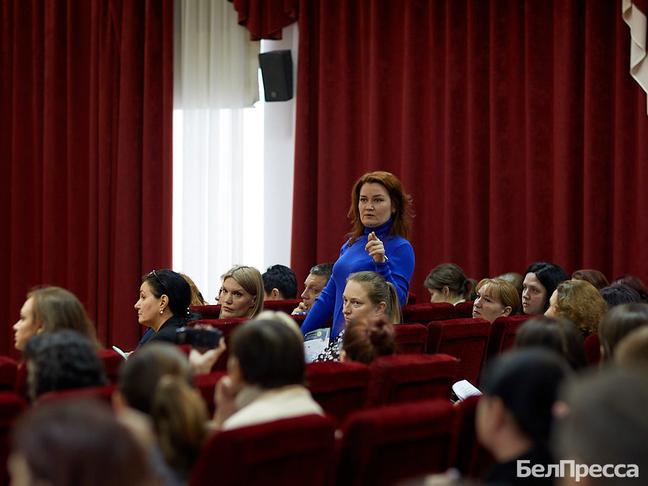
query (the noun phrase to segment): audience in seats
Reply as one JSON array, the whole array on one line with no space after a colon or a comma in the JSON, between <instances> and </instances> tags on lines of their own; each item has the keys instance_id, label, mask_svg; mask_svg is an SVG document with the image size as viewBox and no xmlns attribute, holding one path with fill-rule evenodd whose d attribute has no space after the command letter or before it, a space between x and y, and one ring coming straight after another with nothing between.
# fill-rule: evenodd
<instances>
[{"instance_id":1,"label":"audience in seats","mask_svg":"<svg viewBox=\"0 0 648 486\"><path fill-rule=\"evenodd\" d=\"M162 269L152 271L143 277L138 301L133 305L137 312L139 324L148 328L138 343L138 349L149 342L165 342L176 343L176 330L184 325L191 316L189 309L191 301L191 287L180 274L168 269Z\"/></svg>"},{"instance_id":2,"label":"audience in seats","mask_svg":"<svg viewBox=\"0 0 648 486\"><path fill-rule=\"evenodd\" d=\"M295 299L297 296L297 282L295 274L291 268L278 264L269 267L262 276L264 289L264 300L278 300Z\"/></svg>"},{"instance_id":3,"label":"audience in seats","mask_svg":"<svg viewBox=\"0 0 648 486\"><path fill-rule=\"evenodd\" d=\"M549 309L544 314L551 317L564 317L574 322L582 333L587 336L597 331L600 322L607 310L607 305L596 288L588 282L583 280L568 280L559 284L551 296Z\"/></svg>"},{"instance_id":4,"label":"audience in seats","mask_svg":"<svg viewBox=\"0 0 648 486\"><path fill-rule=\"evenodd\" d=\"M498 276L497 278L504 280L512 284L516 288L522 300L523 288L523 284L524 278L521 274L514 272L508 272Z\"/></svg>"},{"instance_id":5,"label":"audience in seats","mask_svg":"<svg viewBox=\"0 0 648 486\"><path fill-rule=\"evenodd\" d=\"M476 285L476 297L473 304L473 318L480 318L492 322L499 318L519 313L520 305L520 300L518 292L513 285L506 281L496 278L494 279L483 279Z\"/></svg>"},{"instance_id":6,"label":"audience in seats","mask_svg":"<svg viewBox=\"0 0 648 486\"><path fill-rule=\"evenodd\" d=\"M646 472L648 468L648 454L646 450L646 438L648 434L648 416L645 411L648 400L648 379L644 369L619 369L611 367L579 377L568 383L560 397L566 403L564 416L556 422L555 447L558 457L563 460L573 460L578 466L597 466L598 470L590 468L590 474L577 479L568 473L561 485L610 486L630 484L646 484ZM604 466L606 475L600 472Z\"/></svg>"},{"instance_id":7,"label":"audience in seats","mask_svg":"<svg viewBox=\"0 0 648 486\"><path fill-rule=\"evenodd\" d=\"M575 280L584 280L589 282L595 287L599 290L610 285L607 279L603 273L597 270L593 269L581 269L573 272L571 278Z\"/></svg>"},{"instance_id":8,"label":"audience in seats","mask_svg":"<svg viewBox=\"0 0 648 486\"><path fill-rule=\"evenodd\" d=\"M402 319L398 296L395 287L378 273L370 271L352 273L348 278L343 294L343 305L344 327L336 338L331 340L324 352L318 356L317 361L339 360L341 348L345 338L345 329L353 322L370 322L382 319L392 324L400 323Z\"/></svg>"},{"instance_id":9,"label":"audience in seats","mask_svg":"<svg viewBox=\"0 0 648 486\"><path fill-rule=\"evenodd\" d=\"M640 303L632 303L619 305L611 309L606 313L601 322L599 328L599 337L601 349L601 356L603 360L608 360L614 357L616 347L623 338L634 330L640 327L648 326L648 304Z\"/></svg>"},{"instance_id":10,"label":"audience in seats","mask_svg":"<svg viewBox=\"0 0 648 486\"><path fill-rule=\"evenodd\" d=\"M150 486L162 484L154 474L144 450L127 429L119 423L106 405L89 400L79 401L64 400L46 404L33 408L23 416L15 426L12 451L8 465L14 485L46 485L113 486L117 485Z\"/></svg>"},{"instance_id":11,"label":"audience in seats","mask_svg":"<svg viewBox=\"0 0 648 486\"><path fill-rule=\"evenodd\" d=\"M637 303L642 302L640 294L634 289L626 285L618 283L613 284L600 289L600 294L606 302L609 309L622 304Z\"/></svg>"},{"instance_id":12,"label":"audience in seats","mask_svg":"<svg viewBox=\"0 0 648 486\"><path fill-rule=\"evenodd\" d=\"M343 294L349 274L361 271L374 271L380 274L396 288L400 304L404 305L408 296L410 280L414 269L414 252L411 244L407 239L410 232L412 214L410 196L406 194L399 180L390 172L378 171L365 174L356 181L351 193L352 202L348 214L353 225L348 239L342 246L338 260L334 264L331 278L307 315L301 329L304 334L323 327L332 319L331 339L336 339L344 327L343 306Z\"/></svg>"},{"instance_id":13,"label":"audience in seats","mask_svg":"<svg viewBox=\"0 0 648 486\"><path fill-rule=\"evenodd\" d=\"M170 475L178 481L185 481L208 434L207 424L208 416L206 406L198 392L191 387L193 377L189 363L183 353L177 348L167 343L159 342L150 344L132 355L124 365L121 371L117 390L113 396L114 408L121 421L129 427L146 447L153 459L161 455L168 468L159 467L161 474Z\"/></svg>"},{"instance_id":14,"label":"audience in seats","mask_svg":"<svg viewBox=\"0 0 648 486\"><path fill-rule=\"evenodd\" d=\"M231 339L228 363L228 374L217 383L215 395L216 409L214 420L215 428L230 429L286 418L312 414L323 415L322 409L312 398L308 389L304 386L305 372L305 363L303 337L294 322L281 319L262 319L258 318L243 324L234 331Z\"/></svg>"},{"instance_id":15,"label":"audience in seats","mask_svg":"<svg viewBox=\"0 0 648 486\"><path fill-rule=\"evenodd\" d=\"M550 306L549 301L551 296L559 283L569 278L565 271L559 266L555 264L547 262L535 262L526 269L523 285L522 300L523 313L531 315L540 314L544 314Z\"/></svg>"},{"instance_id":16,"label":"audience in seats","mask_svg":"<svg viewBox=\"0 0 648 486\"><path fill-rule=\"evenodd\" d=\"M369 319L363 319L352 322L347 325L344 332L344 336L340 358L341 361L351 361L369 364L376 358L394 354L396 349L394 325L383 318L371 320Z\"/></svg>"},{"instance_id":17,"label":"audience in seats","mask_svg":"<svg viewBox=\"0 0 648 486\"><path fill-rule=\"evenodd\" d=\"M626 274L613 282L625 285L636 290L639 294L641 298L642 302L648 303L648 289L645 285L642 280L635 276Z\"/></svg>"},{"instance_id":18,"label":"audience in seats","mask_svg":"<svg viewBox=\"0 0 648 486\"><path fill-rule=\"evenodd\" d=\"M309 273L304 282L304 290L300 296L302 300L292 313L294 315L304 315L308 312L330 279L333 265L330 263L321 263L314 266L310 269Z\"/></svg>"},{"instance_id":19,"label":"audience in seats","mask_svg":"<svg viewBox=\"0 0 648 486\"><path fill-rule=\"evenodd\" d=\"M88 317L83 306L76 296L67 290L59 287L42 287L30 291L20 311L20 317L13 327L15 335L14 345L17 350L23 351L29 338L41 332L54 332L66 329L71 329L85 336L98 347L94 326Z\"/></svg>"},{"instance_id":20,"label":"audience in seats","mask_svg":"<svg viewBox=\"0 0 648 486\"><path fill-rule=\"evenodd\" d=\"M256 268L248 266L235 266L227 272L221 277L223 282L218 296L218 301L221 307L219 316L221 319L228 318L253 318L261 312L263 305L264 288L261 274Z\"/></svg>"},{"instance_id":21,"label":"audience in seats","mask_svg":"<svg viewBox=\"0 0 648 486\"><path fill-rule=\"evenodd\" d=\"M183 273L179 273L185 280L189 284L191 291L191 303L190 305L194 306L198 306L207 305L208 303L204 298L202 294L193 280L187 275Z\"/></svg>"},{"instance_id":22,"label":"audience in seats","mask_svg":"<svg viewBox=\"0 0 648 486\"><path fill-rule=\"evenodd\" d=\"M445 263L439 265L429 272L425 280L424 284L430 294L430 303L441 303L446 302L455 305L466 301L470 296L474 283L466 277L462 268L454 263Z\"/></svg>"},{"instance_id":23,"label":"audience in seats","mask_svg":"<svg viewBox=\"0 0 648 486\"><path fill-rule=\"evenodd\" d=\"M541 316L531 318L524 322L517 331L514 344L514 348L523 348L538 347L550 349L563 357L575 371L587 366L584 344L584 339L582 334L573 322L564 318Z\"/></svg>"},{"instance_id":24,"label":"audience in seats","mask_svg":"<svg viewBox=\"0 0 648 486\"><path fill-rule=\"evenodd\" d=\"M614 362L620 366L629 367L636 367L648 369L648 326L642 326L632 331L619 341L614 351Z\"/></svg>"},{"instance_id":25,"label":"audience in seats","mask_svg":"<svg viewBox=\"0 0 648 486\"><path fill-rule=\"evenodd\" d=\"M524 349L506 353L498 358L485 370L481 384L483 395L478 404L476 416L476 430L479 441L493 456L497 463L485 478L485 484L553 484L552 478L517 478L517 461L528 461L527 465L532 468L534 464L546 465L554 463L549 447L549 442L552 423L552 410L557 399L559 386L570 371L563 359L551 351L542 349Z\"/></svg>"},{"instance_id":26,"label":"audience in seats","mask_svg":"<svg viewBox=\"0 0 648 486\"><path fill-rule=\"evenodd\" d=\"M46 332L33 337L26 344L23 354L27 364L27 381L29 398L33 401L42 395L48 392L106 385L107 381L102 360L97 356L95 344L86 337L75 331L67 329L52 333Z\"/></svg>"}]
</instances>

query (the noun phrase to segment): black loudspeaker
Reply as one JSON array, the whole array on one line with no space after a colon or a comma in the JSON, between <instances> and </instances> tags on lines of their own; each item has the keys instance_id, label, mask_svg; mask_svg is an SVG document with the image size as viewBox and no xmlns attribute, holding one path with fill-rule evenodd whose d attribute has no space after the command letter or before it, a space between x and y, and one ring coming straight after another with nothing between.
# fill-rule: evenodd
<instances>
[{"instance_id":1,"label":"black loudspeaker","mask_svg":"<svg viewBox=\"0 0 648 486\"><path fill-rule=\"evenodd\" d=\"M293 98L292 61L290 50L277 50L259 54L259 62L263 78L265 102L286 101Z\"/></svg>"}]
</instances>

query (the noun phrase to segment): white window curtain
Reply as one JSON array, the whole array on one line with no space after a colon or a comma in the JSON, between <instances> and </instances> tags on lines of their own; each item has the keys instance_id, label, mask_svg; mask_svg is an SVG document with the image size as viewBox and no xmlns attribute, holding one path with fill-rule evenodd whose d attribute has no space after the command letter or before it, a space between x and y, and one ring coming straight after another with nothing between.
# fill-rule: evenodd
<instances>
[{"instance_id":1,"label":"white window curtain","mask_svg":"<svg viewBox=\"0 0 648 486\"><path fill-rule=\"evenodd\" d=\"M250 42L248 31L237 24L237 16L230 2L223 0L175 0L174 109L173 268L191 276L209 303L214 303L220 284L220 275L236 264L253 265L262 272L271 263L289 264L294 132L294 103L257 103L259 89L258 64L259 42ZM293 37L291 33L282 45L291 44ZM273 42L263 48L276 49ZM283 213L278 223L277 212Z\"/></svg>"}]
</instances>

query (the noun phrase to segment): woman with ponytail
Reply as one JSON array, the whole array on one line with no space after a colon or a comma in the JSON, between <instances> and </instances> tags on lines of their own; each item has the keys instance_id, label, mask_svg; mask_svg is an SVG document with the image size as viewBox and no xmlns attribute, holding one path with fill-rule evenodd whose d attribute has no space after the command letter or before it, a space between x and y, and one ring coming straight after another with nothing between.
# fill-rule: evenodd
<instances>
[{"instance_id":1,"label":"woman with ponytail","mask_svg":"<svg viewBox=\"0 0 648 486\"><path fill-rule=\"evenodd\" d=\"M332 342L318 358L318 361L336 360L340 359L340 350L345 337L345 329L354 322L376 322L381 319L393 324L401 323L402 318L398 294L393 284L386 281L378 272L366 271L352 273L348 278L343 294L343 313L345 326L336 340Z\"/></svg>"},{"instance_id":2,"label":"woman with ponytail","mask_svg":"<svg viewBox=\"0 0 648 486\"><path fill-rule=\"evenodd\" d=\"M176 329L185 325L191 316L189 309L192 297L191 287L180 274L168 269L154 270L144 276L140 288L139 299L134 306L138 314L138 322L148 328L138 344L138 348L150 342L161 341L176 343Z\"/></svg>"},{"instance_id":3,"label":"woman with ponytail","mask_svg":"<svg viewBox=\"0 0 648 486\"><path fill-rule=\"evenodd\" d=\"M176 347L166 343L153 343L133 354L121 369L118 388L113 397L114 408L121 421L131 429L144 445L148 447L153 465L157 465L158 474L172 479L171 483L186 480L191 468L197 457L208 433L207 425L208 415L205 403L199 394L192 386L193 375L190 364L182 352Z\"/></svg>"},{"instance_id":4,"label":"woman with ponytail","mask_svg":"<svg viewBox=\"0 0 648 486\"><path fill-rule=\"evenodd\" d=\"M395 350L395 332L392 324L383 319L375 321L357 321L349 324L346 328L340 356L341 361L352 361L370 364L375 358L394 354Z\"/></svg>"},{"instance_id":5,"label":"woman with ponytail","mask_svg":"<svg viewBox=\"0 0 648 486\"><path fill-rule=\"evenodd\" d=\"M430 303L440 303L447 302L456 305L469 299L471 291L474 286L473 282L465 276L463 269L459 266L453 263L446 263L436 266L428 275L424 283L430 294Z\"/></svg>"}]
</instances>

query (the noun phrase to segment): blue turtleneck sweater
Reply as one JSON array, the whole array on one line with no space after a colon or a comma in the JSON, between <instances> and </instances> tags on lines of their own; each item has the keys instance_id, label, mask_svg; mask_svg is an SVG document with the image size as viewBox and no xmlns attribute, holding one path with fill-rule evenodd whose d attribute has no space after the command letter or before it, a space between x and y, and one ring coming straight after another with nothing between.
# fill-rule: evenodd
<instances>
[{"instance_id":1,"label":"blue turtleneck sweater","mask_svg":"<svg viewBox=\"0 0 648 486\"><path fill-rule=\"evenodd\" d=\"M346 242L341 248L339 257L333 267L332 275L324 289L311 308L301 328L304 334L319 328L326 327L327 323L333 317L332 323L331 340L335 338L344 327L344 318L342 313L343 299L343 293L348 276L352 273L363 271L375 271L384 277L386 281L391 282L396 288L401 306L406 303L409 289L409 284L414 268L414 251L409 241L400 236L388 235L392 225L391 219L382 225L374 228L365 228L364 233L351 246ZM388 261L384 263L376 263L365 250L368 236L371 231L375 231L376 235L383 243Z\"/></svg>"}]
</instances>

